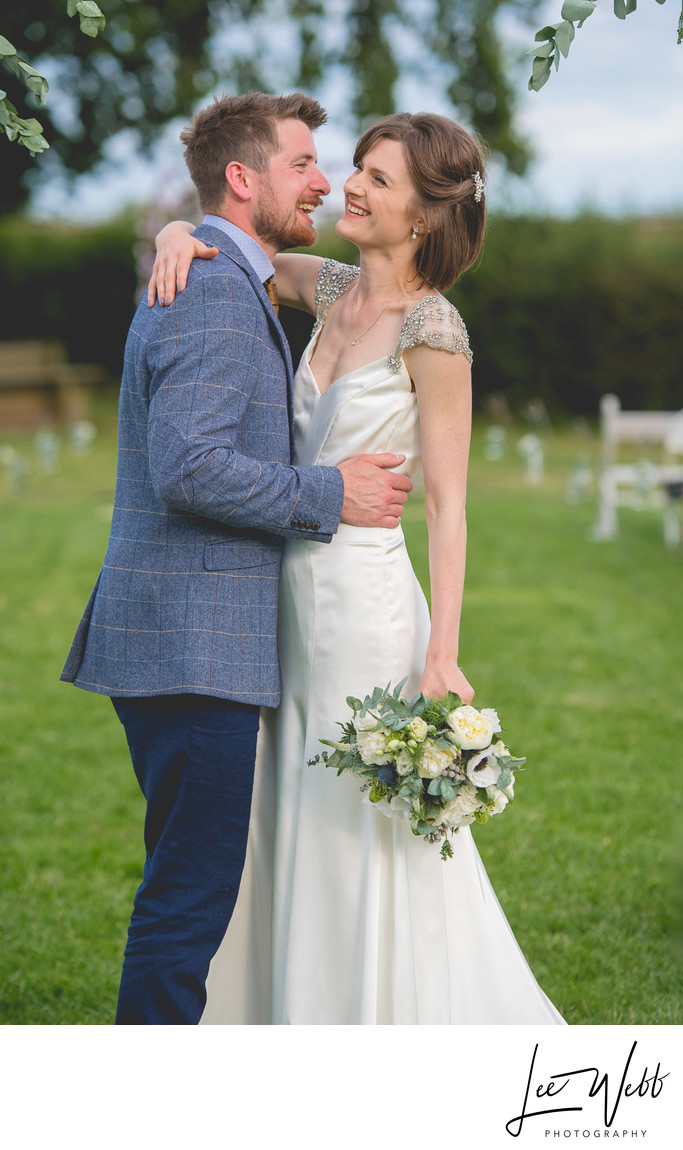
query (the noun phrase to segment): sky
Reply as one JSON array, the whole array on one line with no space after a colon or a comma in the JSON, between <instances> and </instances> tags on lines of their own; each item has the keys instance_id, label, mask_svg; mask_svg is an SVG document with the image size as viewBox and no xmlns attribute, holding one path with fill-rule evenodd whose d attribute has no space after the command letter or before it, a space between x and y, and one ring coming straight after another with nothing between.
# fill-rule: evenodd
<instances>
[{"instance_id":1,"label":"sky","mask_svg":"<svg viewBox=\"0 0 683 1150\"><path fill-rule=\"evenodd\" d=\"M527 91L530 59L522 58L517 71L518 124L537 156L523 181L493 166L489 174L487 193L490 209L570 216L588 208L611 215L658 214L683 211L683 45L676 45L676 28L680 9L676 0L640 0L638 9L623 22L615 18L610 0L600 0L595 11L577 33L568 57L539 93ZM81 178L70 194L53 186L39 194L33 209L38 216L91 220L106 218L132 202L156 199L169 206L181 199L188 184L178 139L181 122L171 125L149 161L136 156L129 137L113 140L108 163L95 173ZM334 188L327 205L333 214L341 202L341 187L352 166L353 135L339 126L341 109L335 126L335 103L343 98L335 84L320 95L332 121L317 134L319 161ZM518 58L532 47L535 29L560 20L561 0L548 0L531 29L520 25L506 13L500 28L509 51ZM405 75L398 92L399 106L408 111L449 111L421 74Z\"/></svg>"}]
</instances>

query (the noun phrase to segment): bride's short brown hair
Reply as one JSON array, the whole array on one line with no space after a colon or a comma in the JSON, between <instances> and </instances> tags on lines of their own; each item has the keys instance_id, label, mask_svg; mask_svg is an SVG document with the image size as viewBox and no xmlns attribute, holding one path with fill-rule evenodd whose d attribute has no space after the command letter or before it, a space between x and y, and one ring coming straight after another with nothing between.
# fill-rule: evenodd
<instances>
[{"instance_id":1,"label":"bride's short brown hair","mask_svg":"<svg viewBox=\"0 0 683 1150\"><path fill-rule=\"evenodd\" d=\"M181 131L180 138L185 147L184 158L197 192L201 208L205 211L217 210L222 205L226 190L225 170L229 162L238 161L258 172L264 172L279 146L276 123L283 120L299 119L313 131L326 122L328 114L312 96L299 92L277 97L256 91L240 95L217 98L209 105L196 113L191 125Z\"/></svg>"},{"instance_id":2,"label":"bride's short brown hair","mask_svg":"<svg viewBox=\"0 0 683 1150\"><path fill-rule=\"evenodd\" d=\"M399 141L403 146L409 173L416 195L416 208L424 218L425 230L416 241L416 271L427 285L443 290L450 287L475 261L481 249L486 229L486 201L475 178L475 172L483 182L485 178L486 156L484 143L472 133L446 117L431 113L398 113L382 120L368 128L357 143L353 163L358 165L373 146L382 138ZM474 199L479 189L480 199Z\"/></svg>"}]
</instances>

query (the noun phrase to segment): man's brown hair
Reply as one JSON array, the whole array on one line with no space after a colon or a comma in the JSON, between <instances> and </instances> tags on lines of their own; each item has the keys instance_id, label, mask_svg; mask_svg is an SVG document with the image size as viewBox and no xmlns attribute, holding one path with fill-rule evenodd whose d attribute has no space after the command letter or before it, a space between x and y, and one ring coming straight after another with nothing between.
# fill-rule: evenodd
<instances>
[{"instance_id":1,"label":"man's brown hair","mask_svg":"<svg viewBox=\"0 0 683 1150\"><path fill-rule=\"evenodd\" d=\"M238 161L258 172L264 172L279 147L276 123L283 120L299 119L313 131L326 122L327 114L318 101L299 91L285 96L273 96L258 92L249 92L243 95L215 98L212 104L196 112L192 124L181 131L180 139L185 146L184 158L197 191L202 211L217 211L223 203L226 190L225 169L230 162Z\"/></svg>"}]
</instances>

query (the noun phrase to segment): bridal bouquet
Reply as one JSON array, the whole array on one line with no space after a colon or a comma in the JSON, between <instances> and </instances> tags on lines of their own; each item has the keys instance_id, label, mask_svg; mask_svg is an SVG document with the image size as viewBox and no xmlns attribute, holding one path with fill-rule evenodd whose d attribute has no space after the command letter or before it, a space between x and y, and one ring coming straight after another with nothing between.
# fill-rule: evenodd
<instances>
[{"instance_id":1,"label":"bridal bouquet","mask_svg":"<svg viewBox=\"0 0 683 1150\"><path fill-rule=\"evenodd\" d=\"M445 860L454 854L448 837L474 821L481 823L502 812L514 795L514 771L527 760L513 757L505 743L496 737L501 730L496 710L462 705L460 697L450 692L445 699L431 700L420 694L408 703L400 694L406 679L393 690L377 688L362 701L350 696L346 700L353 713L352 720L339 724L344 732L338 742L320 738L320 742L333 748L332 753L324 752L310 760L308 766L323 761L327 767L336 768L338 775L350 769L361 779L369 802L384 816L409 820L413 833L432 843L442 842L441 857Z\"/></svg>"}]
</instances>

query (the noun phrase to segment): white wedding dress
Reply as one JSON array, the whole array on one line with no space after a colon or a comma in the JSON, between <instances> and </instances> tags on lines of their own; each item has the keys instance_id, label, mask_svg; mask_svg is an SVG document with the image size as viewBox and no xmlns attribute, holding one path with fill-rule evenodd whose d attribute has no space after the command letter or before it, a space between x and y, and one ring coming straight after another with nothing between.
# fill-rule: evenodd
<instances>
[{"instance_id":1,"label":"white wedding dress","mask_svg":"<svg viewBox=\"0 0 683 1150\"><path fill-rule=\"evenodd\" d=\"M338 722L352 717L345 700L408 677L404 693L415 695L423 670L430 625L427 605L410 563L401 529L365 529L341 524L332 542L287 541L281 578L280 651L283 691L279 710L263 711L247 860L235 911L223 944L211 964L203 1024L560 1024L564 1021L537 984L515 940L486 875L468 827L452 837L454 858L442 862L438 848L413 835L407 822L384 817L363 800L357 777L306 763L323 749L318 739L338 736ZM467 334L458 313L438 296L424 298L406 321L396 353L340 377L321 395L310 367L310 356L330 304L350 285L358 270L325 260L318 285L318 322L294 380L296 463L334 465L356 454L390 451L406 454L405 471L415 479L420 467L420 439L416 399L401 352L419 341L469 355Z\"/></svg>"}]
</instances>

